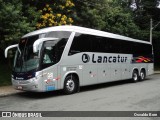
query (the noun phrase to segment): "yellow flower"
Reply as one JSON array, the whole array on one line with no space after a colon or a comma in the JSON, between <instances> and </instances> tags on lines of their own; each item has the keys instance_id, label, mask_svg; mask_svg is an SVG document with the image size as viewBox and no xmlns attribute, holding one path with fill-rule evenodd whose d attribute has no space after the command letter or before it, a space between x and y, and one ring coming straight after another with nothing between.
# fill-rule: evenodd
<instances>
[{"instance_id":1,"label":"yellow flower","mask_svg":"<svg viewBox=\"0 0 160 120\"><path fill-rule=\"evenodd\" d=\"M53 9L49 7L48 10L49 11L51 11Z\"/></svg>"},{"instance_id":2,"label":"yellow flower","mask_svg":"<svg viewBox=\"0 0 160 120\"><path fill-rule=\"evenodd\" d=\"M67 2L65 6L68 7L69 5Z\"/></svg>"},{"instance_id":3,"label":"yellow flower","mask_svg":"<svg viewBox=\"0 0 160 120\"><path fill-rule=\"evenodd\" d=\"M73 3L71 3L72 8L74 6L76 5Z\"/></svg>"},{"instance_id":4,"label":"yellow flower","mask_svg":"<svg viewBox=\"0 0 160 120\"><path fill-rule=\"evenodd\" d=\"M47 17L49 17L49 14L47 13L44 15Z\"/></svg>"},{"instance_id":5,"label":"yellow flower","mask_svg":"<svg viewBox=\"0 0 160 120\"><path fill-rule=\"evenodd\" d=\"M53 25L54 21L53 20L50 21Z\"/></svg>"},{"instance_id":6,"label":"yellow flower","mask_svg":"<svg viewBox=\"0 0 160 120\"><path fill-rule=\"evenodd\" d=\"M71 12L71 10L67 10L67 12Z\"/></svg>"},{"instance_id":7,"label":"yellow flower","mask_svg":"<svg viewBox=\"0 0 160 120\"><path fill-rule=\"evenodd\" d=\"M49 6L49 4L46 4L47 9Z\"/></svg>"},{"instance_id":8,"label":"yellow flower","mask_svg":"<svg viewBox=\"0 0 160 120\"><path fill-rule=\"evenodd\" d=\"M63 21L63 24L66 24L66 21Z\"/></svg>"},{"instance_id":9,"label":"yellow flower","mask_svg":"<svg viewBox=\"0 0 160 120\"><path fill-rule=\"evenodd\" d=\"M42 10L47 11L47 9L45 8Z\"/></svg>"},{"instance_id":10,"label":"yellow flower","mask_svg":"<svg viewBox=\"0 0 160 120\"><path fill-rule=\"evenodd\" d=\"M49 25L50 26L52 26L51 22Z\"/></svg>"},{"instance_id":11,"label":"yellow flower","mask_svg":"<svg viewBox=\"0 0 160 120\"><path fill-rule=\"evenodd\" d=\"M65 19L68 17L65 15L61 16Z\"/></svg>"},{"instance_id":12,"label":"yellow flower","mask_svg":"<svg viewBox=\"0 0 160 120\"><path fill-rule=\"evenodd\" d=\"M46 19L48 18L44 15L42 15L41 17L42 19Z\"/></svg>"},{"instance_id":13,"label":"yellow flower","mask_svg":"<svg viewBox=\"0 0 160 120\"><path fill-rule=\"evenodd\" d=\"M61 18L61 21L64 21L64 18Z\"/></svg>"},{"instance_id":14,"label":"yellow flower","mask_svg":"<svg viewBox=\"0 0 160 120\"><path fill-rule=\"evenodd\" d=\"M39 10L40 13L42 13L42 10Z\"/></svg>"},{"instance_id":15,"label":"yellow flower","mask_svg":"<svg viewBox=\"0 0 160 120\"><path fill-rule=\"evenodd\" d=\"M72 18L68 18L68 21L71 23L73 23L73 19Z\"/></svg>"},{"instance_id":16,"label":"yellow flower","mask_svg":"<svg viewBox=\"0 0 160 120\"><path fill-rule=\"evenodd\" d=\"M56 17L53 15L50 17L53 19Z\"/></svg>"},{"instance_id":17,"label":"yellow flower","mask_svg":"<svg viewBox=\"0 0 160 120\"><path fill-rule=\"evenodd\" d=\"M42 24L38 23L36 24L37 28L40 28L42 26L40 25Z\"/></svg>"},{"instance_id":18,"label":"yellow flower","mask_svg":"<svg viewBox=\"0 0 160 120\"><path fill-rule=\"evenodd\" d=\"M57 17L61 17L61 14L57 14Z\"/></svg>"}]
</instances>

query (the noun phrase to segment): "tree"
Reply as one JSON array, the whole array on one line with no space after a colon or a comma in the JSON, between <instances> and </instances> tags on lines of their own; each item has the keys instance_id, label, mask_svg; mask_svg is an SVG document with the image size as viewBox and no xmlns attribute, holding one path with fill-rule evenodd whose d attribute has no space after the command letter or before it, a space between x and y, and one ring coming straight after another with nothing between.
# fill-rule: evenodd
<instances>
[{"instance_id":1,"label":"tree","mask_svg":"<svg viewBox=\"0 0 160 120\"><path fill-rule=\"evenodd\" d=\"M77 25L87 27L96 29L100 29L100 30L104 29L105 25L105 21L103 20L102 13L104 10L104 6L103 9L101 5L106 1L102 0L92 0L88 1L74 0L76 12L75 16L74 17L76 26Z\"/></svg>"},{"instance_id":2,"label":"tree","mask_svg":"<svg viewBox=\"0 0 160 120\"><path fill-rule=\"evenodd\" d=\"M97 29L115 33L123 35L130 36L136 35L138 31L138 27L135 24L133 20L133 16L131 12L126 10L126 8L123 8L120 3L116 1L118 0L98 0L84 1L76 0L75 5L76 11L75 24L82 26L84 26Z\"/></svg>"},{"instance_id":3,"label":"tree","mask_svg":"<svg viewBox=\"0 0 160 120\"><path fill-rule=\"evenodd\" d=\"M26 33L27 33L35 29L35 25L36 19L35 14L33 18L33 13L36 13L35 8L32 7L27 4L26 4L25 8L27 8L28 9L24 9L23 2L20 0L0 0L0 35L0 48L4 49L4 48L10 44L17 43L20 37ZM32 15L32 19L27 19L31 17ZM28 13L28 17L27 15Z\"/></svg>"},{"instance_id":4,"label":"tree","mask_svg":"<svg viewBox=\"0 0 160 120\"><path fill-rule=\"evenodd\" d=\"M149 34L150 28L150 21L151 17L153 21L153 25L154 27L159 21L160 23L160 1L158 0L135 0L135 2L137 7L138 8L133 11L135 18L134 16L135 23L139 26L141 33L140 31L141 35L142 36L138 36L140 37L138 38L145 39L148 41L149 41L150 32ZM160 66L159 58L160 56L160 52L159 54L160 48L159 46L160 42L159 38L160 34L160 25L158 26L156 26L157 27L153 29L153 43L154 55L155 65L156 65Z\"/></svg>"},{"instance_id":5,"label":"tree","mask_svg":"<svg viewBox=\"0 0 160 120\"><path fill-rule=\"evenodd\" d=\"M139 32L140 31L138 36L137 37L138 39L142 39L148 41L149 41L150 32L149 34L150 28L150 21L151 17L153 20L153 24L156 25L160 20L160 9L157 7L160 6L160 4L159 0L122 0L122 2L121 2L124 8L130 8L130 11L132 11L134 22L139 28ZM157 39L158 38L157 33L155 34L153 34L153 39ZM154 31L158 31L160 30L160 26L157 26L155 30L154 28Z\"/></svg>"}]
</instances>

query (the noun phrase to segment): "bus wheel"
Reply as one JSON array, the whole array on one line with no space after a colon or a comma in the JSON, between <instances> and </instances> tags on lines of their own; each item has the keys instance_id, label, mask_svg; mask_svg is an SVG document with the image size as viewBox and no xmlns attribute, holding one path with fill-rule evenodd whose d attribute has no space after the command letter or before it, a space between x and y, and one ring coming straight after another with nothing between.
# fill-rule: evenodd
<instances>
[{"instance_id":1,"label":"bus wheel","mask_svg":"<svg viewBox=\"0 0 160 120\"><path fill-rule=\"evenodd\" d=\"M141 81L145 80L146 76L145 70L141 70L140 75L140 79Z\"/></svg>"},{"instance_id":2,"label":"bus wheel","mask_svg":"<svg viewBox=\"0 0 160 120\"><path fill-rule=\"evenodd\" d=\"M65 79L64 84L64 89L63 89L65 94L72 94L76 92L78 87L78 82L77 84L76 79L73 75L69 75L71 76L67 76Z\"/></svg>"},{"instance_id":3,"label":"bus wheel","mask_svg":"<svg viewBox=\"0 0 160 120\"><path fill-rule=\"evenodd\" d=\"M132 81L134 82L138 82L139 81L139 77L138 72L137 70L134 70L132 74Z\"/></svg>"}]
</instances>

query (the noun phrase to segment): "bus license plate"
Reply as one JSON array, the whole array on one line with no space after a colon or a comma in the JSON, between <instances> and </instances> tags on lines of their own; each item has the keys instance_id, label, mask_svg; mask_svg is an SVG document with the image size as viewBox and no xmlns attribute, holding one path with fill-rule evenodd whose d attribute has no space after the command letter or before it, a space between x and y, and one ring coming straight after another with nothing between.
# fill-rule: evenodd
<instances>
[{"instance_id":1,"label":"bus license plate","mask_svg":"<svg viewBox=\"0 0 160 120\"><path fill-rule=\"evenodd\" d=\"M17 89L22 90L22 86L18 86Z\"/></svg>"}]
</instances>

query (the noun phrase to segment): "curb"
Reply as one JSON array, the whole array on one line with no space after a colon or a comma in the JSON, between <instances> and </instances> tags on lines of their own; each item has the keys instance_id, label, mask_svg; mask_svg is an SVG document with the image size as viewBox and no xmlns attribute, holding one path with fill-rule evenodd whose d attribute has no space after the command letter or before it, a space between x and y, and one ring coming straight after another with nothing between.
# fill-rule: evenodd
<instances>
[{"instance_id":1,"label":"curb","mask_svg":"<svg viewBox=\"0 0 160 120\"><path fill-rule=\"evenodd\" d=\"M155 71L154 74L160 74L160 71Z\"/></svg>"},{"instance_id":2,"label":"curb","mask_svg":"<svg viewBox=\"0 0 160 120\"><path fill-rule=\"evenodd\" d=\"M1 86L0 89L0 97L4 97L18 93L21 93L22 91L15 90L12 86Z\"/></svg>"},{"instance_id":3,"label":"curb","mask_svg":"<svg viewBox=\"0 0 160 120\"><path fill-rule=\"evenodd\" d=\"M18 91L12 92L0 93L0 98L3 97L5 97L13 95L20 93L23 93L25 91L20 91L16 90Z\"/></svg>"},{"instance_id":4,"label":"curb","mask_svg":"<svg viewBox=\"0 0 160 120\"><path fill-rule=\"evenodd\" d=\"M16 93L20 93L19 92L15 92L13 93L4 93L0 94L0 97L5 97L16 94Z\"/></svg>"}]
</instances>

